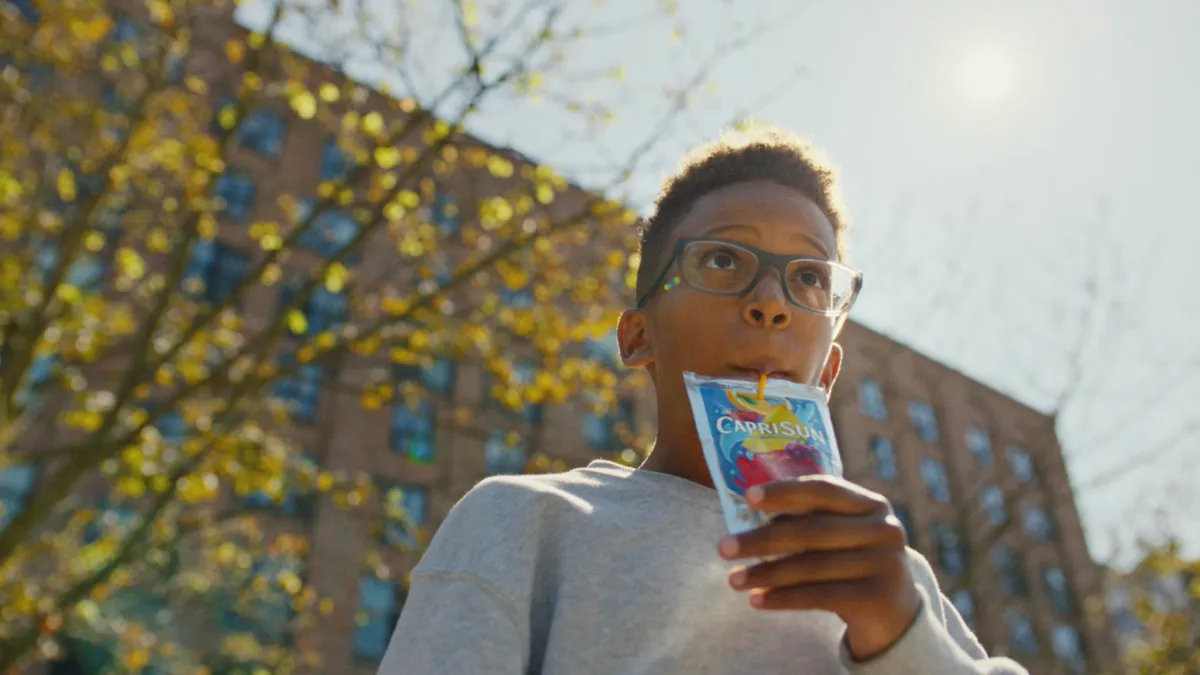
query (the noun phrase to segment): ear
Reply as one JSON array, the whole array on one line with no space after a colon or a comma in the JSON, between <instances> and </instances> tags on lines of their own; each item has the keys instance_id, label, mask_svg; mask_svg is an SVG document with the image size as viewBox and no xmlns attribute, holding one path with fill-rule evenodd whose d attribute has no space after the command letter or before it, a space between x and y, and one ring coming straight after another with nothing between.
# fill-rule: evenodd
<instances>
[{"instance_id":1,"label":"ear","mask_svg":"<svg viewBox=\"0 0 1200 675\"><path fill-rule=\"evenodd\" d=\"M621 360L626 367L636 368L648 366L653 360L653 351L648 329L648 319L645 311L641 309L630 309L621 314L617 328L617 338Z\"/></svg>"},{"instance_id":2,"label":"ear","mask_svg":"<svg viewBox=\"0 0 1200 675\"><path fill-rule=\"evenodd\" d=\"M820 385L825 389L827 398L832 394L833 387L840 372L842 364L843 355L843 351L839 343L831 343L830 351L820 377Z\"/></svg>"}]
</instances>

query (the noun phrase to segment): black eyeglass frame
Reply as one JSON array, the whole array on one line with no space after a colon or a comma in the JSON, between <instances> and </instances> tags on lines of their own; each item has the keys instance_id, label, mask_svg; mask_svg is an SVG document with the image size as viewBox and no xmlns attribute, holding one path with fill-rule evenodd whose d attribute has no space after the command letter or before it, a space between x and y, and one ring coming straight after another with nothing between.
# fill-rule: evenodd
<instances>
[{"instance_id":1,"label":"black eyeglass frame","mask_svg":"<svg viewBox=\"0 0 1200 675\"><path fill-rule=\"evenodd\" d=\"M709 237L681 237L676 242L662 270L638 300L637 308L643 308L652 295L657 291L686 247L693 243L706 242L723 244L746 250L755 256L758 266L754 276L742 290L723 292L700 288L701 292L728 296L743 295L756 287L767 269L773 268L778 271L785 296L791 304L805 311L831 317L836 317L848 313L860 294L863 284L863 272L836 261L814 256L802 256L772 253L741 242ZM849 300L842 309L819 310L800 303L793 296L786 282L786 269L789 264L798 260L813 261L825 263L849 272L853 280L853 285ZM680 278L690 286L695 287L681 271Z\"/></svg>"}]
</instances>

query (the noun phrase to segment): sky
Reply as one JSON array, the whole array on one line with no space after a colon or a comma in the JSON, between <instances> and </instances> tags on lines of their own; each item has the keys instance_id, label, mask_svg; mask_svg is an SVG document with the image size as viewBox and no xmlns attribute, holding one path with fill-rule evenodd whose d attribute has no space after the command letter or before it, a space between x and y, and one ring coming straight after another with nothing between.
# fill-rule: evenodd
<instances>
[{"instance_id":1,"label":"sky","mask_svg":"<svg viewBox=\"0 0 1200 675\"><path fill-rule=\"evenodd\" d=\"M1200 551L1200 382L1200 264L1192 182L1200 176L1200 6L1195 0L1012 0L1002 3L956 0L739 2L691 0L665 19L646 0L575 0L566 20L622 27L581 41L566 53L567 68L539 102L505 99L484 105L469 130L559 168L587 186L607 186L603 176L651 135L655 147L616 194L643 209L678 156L743 115L787 127L821 147L840 169L845 200L853 219L851 263L865 271L865 289L853 318L1044 412L1060 407L1059 430L1093 558L1128 563L1137 539L1172 532L1182 537L1191 556ZM762 23L769 25L743 48L720 59L684 115L660 131L653 126L667 108L662 92L701 71L713 48ZM592 133L553 101L556 95L614 104L615 120ZM452 36L430 29L421 57L426 76L454 61ZM359 59L358 75L377 77L370 63ZM623 78L596 76L620 68Z\"/></svg>"}]
</instances>

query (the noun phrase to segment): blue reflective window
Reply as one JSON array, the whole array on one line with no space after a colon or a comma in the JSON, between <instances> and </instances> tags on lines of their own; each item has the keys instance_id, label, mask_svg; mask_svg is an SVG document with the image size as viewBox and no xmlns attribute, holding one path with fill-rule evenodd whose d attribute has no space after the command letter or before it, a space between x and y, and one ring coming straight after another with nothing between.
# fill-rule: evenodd
<instances>
[{"instance_id":1,"label":"blue reflective window","mask_svg":"<svg viewBox=\"0 0 1200 675\"><path fill-rule=\"evenodd\" d=\"M414 530L425 526L429 512L429 493L426 488L419 486L393 486L383 495L385 516L382 534L383 541L390 546L405 550L411 550L417 547L419 541Z\"/></svg>"},{"instance_id":2,"label":"blue reflective window","mask_svg":"<svg viewBox=\"0 0 1200 675\"><path fill-rule=\"evenodd\" d=\"M234 170L227 170L216 178L214 186L214 195L224 201L224 212L231 218L238 220L245 220L251 215L256 194L257 186L253 177L246 173Z\"/></svg>"},{"instance_id":3,"label":"blue reflective window","mask_svg":"<svg viewBox=\"0 0 1200 675\"><path fill-rule=\"evenodd\" d=\"M340 251L356 237L360 229L360 224L348 210L340 208L326 208L313 219L297 239L297 243L325 257L331 257ZM311 216L316 203L311 197L300 201L296 219L298 225L304 222ZM353 260L355 256L349 255L346 260Z\"/></svg>"},{"instance_id":4,"label":"blue reflective window","mask_svg":"<svg viewBox=\"0 0 1200 675\"><path fill-rule=\"evenodd\" d=\"M934 408L926 401L914 400L909 402L909 417L919 438L929 443L936 443L939 439L938 425Z\"/></svg>"},{"instance_id":5,"label":"blue reflective window","mask_svg":"<svg viewBox=\"0 0 1200 675\"><path fill-rule=\"evenodd\" d=\"M333 137L327 137L323 143L319 163L318 172L319 180L323 182L328 181L334 181L344 179L355 166L354 160L338 146L337 140Z\"/></svg>"},{"instance_id":6,"label":"blue reflective window","mask_svg":"<svg viewBox=\"0 0 1200 675\"><path fill-rule=\"evenodd\" d=\"M938 503L948 503L950 499L950 491L947 477L942 461L929 457L923 457L920 462L920 471L922 480L926 487L931 500Z\"/></svg>"},{"instance_id":7,"label":"blue reflective window","mask_svg":"<svg viewBox=\"0 0 1200 675\"><path fill-rule=\"evenodd\" d=\"M527 461L527 447L523 440L510 438L509 432L503 429L492 429L484 445L485 468L489 475L522 474Z\"/></svg>"},{"instance_id":8,"label":"blue reflective window","mask_svg":"<svg viewBox=\"0 0 1200 675\"><path fill-rule=\"evenodd\" d=\"M27 464L16 464L0 469L0 528L4 527L24 509L35 482L36 473L33 465Z\"/></svg>"},{"instance_id":9,"label":"blue reflective window","mask_svg":"<svg viewBox=\"0 0 1200 675\"><path fill-rule=\"evenodd\" d=\"M223 302L244 279L248 270L250 259L249 254L226 244L213 240L201 239L194 242L189 254L189 260L183 276L184 291L204 301L214 303Z\"/></svg>"},{"instance_id":10,"label":"blue reflective window","mask_svg":"<svg viewBox=\"0 0 1200 675\"><path fill-rule=\"evenodd\" d=\"M881 478L888 481L896 481L898 477L898 466L893 445L889 439L879 436L871 436L869 442L870 448L874 461L876 474Z\"/></svg>"},{"instance_id":11,"label":"blue reflective window","mask_svg":"<svg viewBox=\"0 0 1200 675\"><path fill-rule=\"evenodd\" d=\"M239 145L253 150L265 156L272 157L278 156L281 152L286 131L286 126L283 117L272 111L261 109L255 109L248 113L238 126L236 135Z\"/></svg>"},{"instance_id":12,"label":"blue reflective window","mask_svg":"<svg viewBox=\"0 0 1200 675\"><path fill-rule=\"evenodd\" d=\"M354 657L374 662L382 659L399 615L399 608L397 587L394 583L371 576L364 576L359 578L356 618L352 644L352 652Z\"/></svg>"},{"instance_id":13,"label":"blue reflective window","mask_svg":"<svg viewBox=\"0 0 1200 675\"><path fill-rule=\"evenodd\" d=\"M427 401L421 401L412 409L403 401L397 401L392 410L390 434L390 444L393 450L405 454L410 460L423 463L431 462L435 456L434 436L435 408Z\"/></svg>"},{"instance_id":14,"label":"blue reflective window","mask_svg":"<svg viewBox=\"0 0 1200 675\"><path fill-rule=\"evenodd\" d=\"M291 355L282 360L281 366L286 369L297 368L293 374L279 377L276 381L275 392L276 397L288 403L294 420L311 424L316 418L323 370L319 364L310 362L296 365L295 357Z\"/></svg>"},{"instance_id":15,"label":"blue reflective window","mask_svg":"<svg viewBox=\"0 0 1200 675\"><path fill-rule=\"evenodd\" d=\"M306 330L302 334L314 335L326 331L332 330L344 323L348 315L348 302L346 293L342 291L337 292L331 291L322 284L318 284L311 292L307 301L299 308L306 320ZM280 308L289 306L304 281L303 279L294 279L289 283L282 285L280 296Z\"/></svg>"},{"instance_id":16,"label":"blue reflective window","mask_svg":"<svg viewBox=\"0 0 1200 675\"><path fill-rule=\"evenodd\" d=\"M880 383L870 378L862 378L858 384L858 400L860 410L865 417L879 421L887 420L887 413L885 401Z\"/></svg>"}]
</instances>

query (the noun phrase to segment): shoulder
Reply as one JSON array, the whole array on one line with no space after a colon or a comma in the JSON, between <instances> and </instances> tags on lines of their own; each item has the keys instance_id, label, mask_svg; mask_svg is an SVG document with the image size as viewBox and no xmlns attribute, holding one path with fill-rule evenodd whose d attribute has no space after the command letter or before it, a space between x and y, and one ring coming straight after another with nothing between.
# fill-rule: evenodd
<instances>
[{"instance_id":1,"label":"shoulder","mask_svg":"<svg viewBox=\"0 0 1200 675\"><path fill-rule=\"evenodd\" d=\"M475 572L501 566L530 567L554 546L560 532L579 517L593 513L599 502L610 499L611 479L590 469L576 469L565 473L490 477L478 483L456 503L438 529L416 571Z\"/></svg>"}]
</instances>

